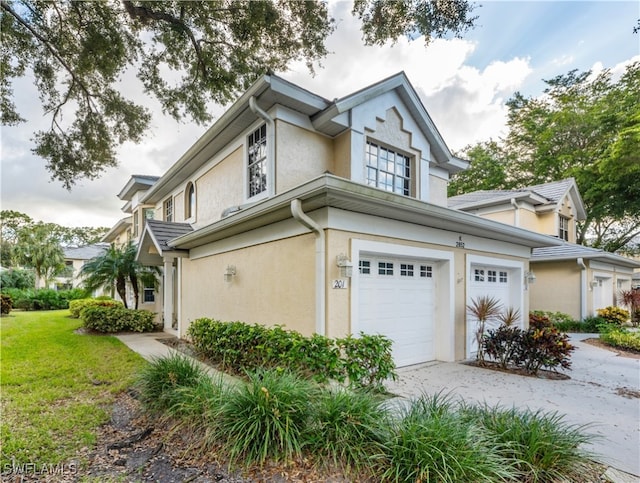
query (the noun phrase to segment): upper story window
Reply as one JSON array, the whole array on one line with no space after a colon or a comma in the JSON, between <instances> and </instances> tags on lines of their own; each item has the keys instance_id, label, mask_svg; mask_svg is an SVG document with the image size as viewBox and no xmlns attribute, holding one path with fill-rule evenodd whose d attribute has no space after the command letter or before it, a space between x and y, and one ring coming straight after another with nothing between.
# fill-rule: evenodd
<instances>
[{"instance_id":1,"label":"upper story window","mask_svg":"<svg viewBox=\"0 0 640 483\"><path fill-rule=\"evenodd\" d=\"M195 216L196 200L195 186L194 183L189 183L185 192L185 219L189 219Z\"/></svg>"},{"instance_id":2,"label":"upper story window","mask_svg":"<svg viewBox=\"0 0 640 483\"><path fill-rule=\"evenodd\" d=\"M143 216L144 220L153 219L154 219L155 215L155 210L152 208L144 208L143 211Z\"/></svg>"},{"instance_id":3,"label":"upper story window","mask_svg":"<svg viewBox=\"0 0 640 483\"><path fill-rule=\"evenodd\" d=\"M405 195L410 195L411 185L411 172L410 159L408 156L398 153L369 141L367 141L366 152L366 181L368 185L373 186L389 191Z\"/></svg>"},{"instance_id":4,"label":"upper story window","mask_svg":"<svg viewBox=\"0 0 640 483\"><path fill-rule=\"evenodd\" d=\"M569 219L565 217L560 215L559 218L559 231L558 235L560 239L567 241L569 240Z\"/></svg>"},{"instance_id":5,"label":"upper story window","mask_svg":"<svg viewBox=\"0 0 640 483\"><path fill-rule=\"evenodd\" d=\"M173 220L173 201L171 197L168 198L168 199L164 201L163 205L164 217L164 221L172 222Z\"/></svg>"},{"instance_id":6,"label":"upper story window","mask_svg":"<svg viewBox=\"0 0 640 483\"><path fill-rule=\"evenodd\" d=\"M247 174L248 184L247 189L248 197L250 198L266 191L267 189L267 148L266 123L261 126L248 136L247 149L248 156L247 163Z\"/></svg>"},{"instance_id":7,"label":"upper story window","mask_svg":"<svg viewBox=\"0 0 640 483\"><path fill-rule=\"evenodd\" d=\"M138 236L139 232L139 210L138 212L137 210L133 212L133 236L134 238Z\"/></svg>"}]
</instances>

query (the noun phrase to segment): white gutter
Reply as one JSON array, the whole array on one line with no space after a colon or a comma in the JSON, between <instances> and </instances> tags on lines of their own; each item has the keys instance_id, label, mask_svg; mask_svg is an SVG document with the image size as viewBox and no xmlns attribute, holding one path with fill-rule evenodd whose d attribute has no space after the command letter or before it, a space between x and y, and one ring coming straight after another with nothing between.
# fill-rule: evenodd
<instances>
[{"instance_id":1,"label":"white gutter","mask_svg":"<svg viewBox=\"0 0 640 483\"><path fill-rule=\"evenodd\" d=\"M580 288L580 312L581 320L584 320L587 316L587 268L582 257L578 257L577 260L577 264L581 267Z\"/></svg>"},{"instance_id":2,"label":"white gutter","mask_svg":"<svg viewBox=\"0 0 640 483\"><path fill-rule=\"evenodd\" d=\"M249 98L249 106L252 112L264 120L267 124L267 192L269 197L274 196L275 194L275 157L276 153L275 146L275 123L272 117L258 106L254 95Z\"/></svg>"},{"instance_id":3,"label":"white gutter","mask_svg":"<svg viewBox=\"0 0 640 483\"><path fill-rule=\"evenodd\" d=\"M297 221L307 228L314 232L316 236L316 265L315 269L316 277L316 333L320 335L325 335L325 288L326 284L325 249L325 237L324 230L312 219L302 211L301 201L298 199L293 199L290 204L292 216Z\"/></svg>"}]
</instances>

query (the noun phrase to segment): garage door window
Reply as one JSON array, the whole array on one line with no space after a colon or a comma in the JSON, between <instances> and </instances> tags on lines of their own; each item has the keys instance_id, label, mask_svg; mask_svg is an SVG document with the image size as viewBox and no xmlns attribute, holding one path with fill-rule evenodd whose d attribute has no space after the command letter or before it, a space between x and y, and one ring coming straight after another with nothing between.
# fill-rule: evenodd
<instances>
[{"instance_id":1,"label":"garage door window","mask_svg":"<svg viewBox=\"0 0 640 483\"><path fill-rule=\"evenodd\" d=\"M430 266L421 265L420 270L420 277L425 278L432 278L433 272L432 267Z\"/></svg>"},{"instance_id":2,"label":"garage door window","mask_svg":"<svg viewBox=\"0 0 640 483\"><path fill-rule=\"evenodd\" d=\"M402 276L406 276L413 277L414 275L414 265L412 264L401 264L400 267L400 275Z\"/></svg>"},{"instance_id":3,"label":"garage door window","mask_svg":"<svg viewBox=\"0 0 640 483\"><path fill-rule=\"evenodd\" d=\"M359 265L359 270L360 274L367 274L367 275L371 273L371 262L367 260L360 260Z\"/></svg>"},{"instance_id":4,"label":"garage door window","mask_svg":"<svg viewBox=\"0 0 640 483\"><path fill-rule=\"evenodd\" d=\"M499 274L499 279L500 283L507 283L508 281L508 272L504 271L500 271Z\"/></svg>"},{"instance_id":5,"label":"garage door window","mask_svg":"<svg viewBox=\"0 0 640 483\"><path fill-rule=\"evenodd\" d=\"M378 265L378 274L381 275L387 275L392 276L394 272L393 269L393 263L389 262L379 262Z\"/></svg>"},{"instance_id":6,"label":"garage door window","mask_svg":"<svg viewBox=\"0 0 640 483\"><path fill-rule=\"evenodd\" d=\"M484 269L474 269L474 281L479 282L484 282L485 278L485 274Z\"/></svg>"}]
</instances>

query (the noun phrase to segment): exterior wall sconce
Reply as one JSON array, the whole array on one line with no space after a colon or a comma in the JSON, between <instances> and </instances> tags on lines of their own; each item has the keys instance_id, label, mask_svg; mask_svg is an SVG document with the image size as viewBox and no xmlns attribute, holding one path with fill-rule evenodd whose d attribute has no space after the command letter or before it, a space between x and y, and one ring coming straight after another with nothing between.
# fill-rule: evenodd
<instances>
[{"instance_id":1,"label":"exterior wall sconce","mask_svg":"<svg viewBox=\"0 0 640 483\"><path fill-rule=\"evenodd\" d=\"M524 280L525 288L527 288L536 281L536 276L534 272L532 271L526 271L524 275Z\"/></svg>"},{"instance_id":2,"label":"exterior wall sconce","mask_svg":"<svg viewBox=\"0 0 640 483\"><path fill-rule=\"evenodd\" d=\"M224 278L225 282L230 283L236 275L236 269L235 265L228 265L224 273Z\"/></svg>"},{"instance_id":3,"label":"exterior wall sconce","mask_svg":"<svg viewBox=\"0 0 640 483\"><path fill-rule=\"evenodd\" d=\"M592 290L593 289L599 285L599 282L597 280L593 280L590 282L590 286Z\"/></svg>"},{"instance_id":4,"label":"exterior wall sconce","mask_svg":"<svg viewBox=\"0 0 640 483\"><path fill-rule=\"evenodd\" d=\"M351 278L353 273L353 266L351 262L346 255L342 254L337 256L337 265L340 271L340 276L344 278Z\"/></svg>"}]
</instances>

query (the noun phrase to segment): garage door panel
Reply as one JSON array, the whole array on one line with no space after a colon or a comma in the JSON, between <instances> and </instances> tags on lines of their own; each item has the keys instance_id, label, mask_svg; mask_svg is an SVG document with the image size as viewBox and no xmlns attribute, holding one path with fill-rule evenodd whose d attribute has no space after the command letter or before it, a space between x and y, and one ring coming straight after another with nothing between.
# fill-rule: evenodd
<instances>
[{"instance_id":1,"label":"garage door panel","mask_svg":"<svg viewBox=\"0 0 640 483\"><path fill-rule=\"evenodd\" d=\"M383 257L385 258L370 258L371 274L360 274L359 285L359 321L361 329L364 333L385 335L393 341L393 357L398 366L409 365L434 359L435 355L433 330L435 309L434 296L434 281L432 277L420 276L420 263L424 266L426 262L401 260ZM383 263L381 274L378 269L378 262Z\"/></svg>"}]
</instances>

